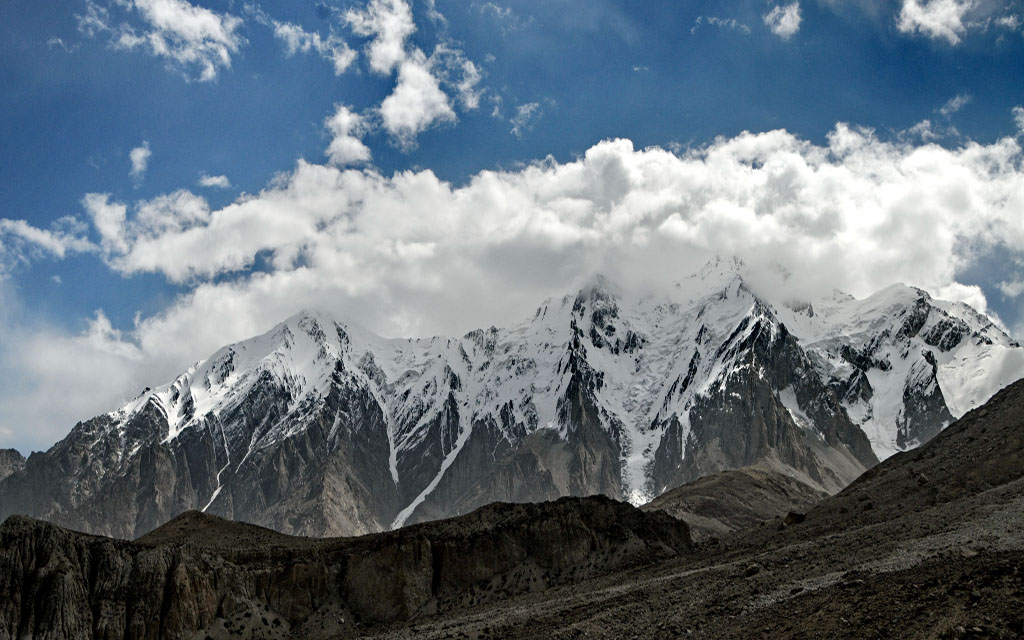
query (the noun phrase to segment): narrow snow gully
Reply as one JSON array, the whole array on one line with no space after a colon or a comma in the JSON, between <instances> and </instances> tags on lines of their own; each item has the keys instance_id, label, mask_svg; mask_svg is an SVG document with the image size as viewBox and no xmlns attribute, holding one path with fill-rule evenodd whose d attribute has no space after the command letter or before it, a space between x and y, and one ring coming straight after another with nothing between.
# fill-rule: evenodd
<instances>
[{"instance_id":1,"label":"narrow snow gully","mask_svg":"<svg viewBox=\"0 0 1024 640\"><path fill-rule=\"evenodd\" d=\"M402 527L415 510L439 484L445 473L455 460L472 433L472 427L466 421L462 421L460 432L454 447L444 459L437 474L417 497L397 515L391 526L392 530Z\"/></svg>"}]
</instances>

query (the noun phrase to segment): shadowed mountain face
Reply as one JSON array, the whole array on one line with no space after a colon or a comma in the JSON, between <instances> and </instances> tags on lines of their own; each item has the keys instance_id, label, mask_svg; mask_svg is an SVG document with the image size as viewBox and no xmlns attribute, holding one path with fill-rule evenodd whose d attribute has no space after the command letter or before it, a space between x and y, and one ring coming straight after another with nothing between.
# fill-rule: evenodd
<instances>
[{"instance_id":1,"label":"shadowed mountain face","mask_svg":"<svg viewBox=\"0 0 1024 640\"><path fill-rule=\"evenodd\" d=\"M225 347L162 387L146 390L123 408L81 423L50 450L0 468L0 517L20 513L92 533L133 539L191 509L298 535L356 535L468 513L490 502L531 502L598 494L640 505L665 491L716 472L762 463L787 470L813 488L833 494L887 455L918 445L1024 371L1024 349L970 307L935 300L922 291L897 285L861 301L838 294L813 304L777 304L752 290L736 264L716 260L663 296L631 296L600 278L577 293L543 303L532 317L510 328L473 331L459 338L385 339L346 321L316 313L299 313L263 335Z\"/></svg>"},{"instance_id":2,"label":"shadowed mountain face","mask_svg":"<svg viewBox=\"0 0 1024 640\"><path fill-rule=\"evenodd\" d=\"M0 529L0 638L177 638L237 636L348 637L366 626L409 619L534 591L689 552L691 545L686 524L660 513L647 514L625 504L598 497L526 505L492 504L467 516L354 539L303 539L190 511L135 542L90 536L24 517L10 517Z\"/></svg>"}]
</instances>

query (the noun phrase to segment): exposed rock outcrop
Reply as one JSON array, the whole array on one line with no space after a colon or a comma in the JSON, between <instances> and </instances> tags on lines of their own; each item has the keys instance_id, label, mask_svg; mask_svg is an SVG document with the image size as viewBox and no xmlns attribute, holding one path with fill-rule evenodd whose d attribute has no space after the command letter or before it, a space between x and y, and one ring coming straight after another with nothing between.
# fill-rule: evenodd
<instances>
[{"instance_id":1,"label":"exposed rock outcrop","mask_svg":"<svg viewBox=\"0 0 1024 640\"><path fill-rule=\"evenodd\" d=\"M686 524L661 513L649 514L605 498L567 498L544 504L494 504L461 518L407 527L395 532L350 539L303 539L190 511L135 542L81 534L30 518L12 516L0 528L0 638L184 638L235 635L250 637L336 637L365 626L405 620L568 583L688 552L691 544Z\"/></svg>"},{"instance_id":2,"label":"exposed rock outcrop","mask_svg":"<svg viewBox=\"0 0 1024 640\"><path fill-rule=\"evenodd\" d=\"M24 468L25 459L16 449L0 449L0 480Z\"/></svg>"}]
</instances>

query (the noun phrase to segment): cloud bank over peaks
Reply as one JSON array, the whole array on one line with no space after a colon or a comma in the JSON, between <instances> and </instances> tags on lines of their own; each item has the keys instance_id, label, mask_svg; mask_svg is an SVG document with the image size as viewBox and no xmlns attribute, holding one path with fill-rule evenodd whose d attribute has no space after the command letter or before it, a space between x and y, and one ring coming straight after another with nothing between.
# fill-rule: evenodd
<instances>
[{"instance_id":1,"label":"cloud bank over peaks","mask_svg":"<svg viewBox=\"0 0 1024 640\"><path fill-rule=\"evenodd\" d=\"M403 313L423 319L421 330L440 331L465 318L438 316L434 306L416 307L440 292L483 290L471 294L485 301L492 286L519 288L531 304L549 294L552 273L564 284L597 269L642 280L652 273L679 273L678 259L690 251L742 256L749 264L782 264L793 275L789 285L808 295L838 287L861 296L898 280L938 291L951 286L977 249L1002 244L1014 252L1024 252L1022 149L1012 137L987 145L969 143L957 149L879 140L872 131L840 124L830 133L827 146L817 146L783 130L742 134L677 154L656 147L637 151L629 140L609 140L594 145L580 159L562 164L549 159L516 171L483 171L459 188L438 179L431 171L404 171L387 178L372 168L358 170L301 162L285 179L216 211L188 190L129 205L92 193L83 201L110 267L123 275L149 271L201 289L226 286L218 278L232 273L232 296L281 279L306 282L307 291L339 288L343 297L381 296L358 303L370 310L409 303ZM358 146L346 147L359 118L342 105L331 119L339 133L336 165L358 156ZM456 307L478 309L480 322L491 322L488 304L469 304L469 299ZM258 256L266 257L270 270L246 275Z\"/></svg>"}]
</instances>

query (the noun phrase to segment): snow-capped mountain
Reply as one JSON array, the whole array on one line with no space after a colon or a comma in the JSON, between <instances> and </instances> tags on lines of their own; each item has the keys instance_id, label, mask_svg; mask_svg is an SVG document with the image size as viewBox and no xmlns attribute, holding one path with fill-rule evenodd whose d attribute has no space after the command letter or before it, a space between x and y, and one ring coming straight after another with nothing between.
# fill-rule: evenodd
<instances>
[{"instance_id":1,"label":"snow-capped mountain","mask_svg":"<svg viewBox=\"0 0 1024 640\"><path fill-rule=\"evenodd\" d=\"M225 347L160 388L147 389L123 408L79 424L47 453L35 454L0 484L0 515L26 513L92 532L131 537L143 533L183 511L198 509L296 534L352 535L463 513L492 501L528 501L600 493L640 504L675 486L712 472L765 461L813 485L835 492L881 458L924 442L951 421L1024 373L1024 350L984 316L963 305L934 300L924 292L897 284L861 301L841 294L814 303L775 304L753 293L734 262L714 260L663 297L635 297L600 278L574 295L544 302L530 318L510 328L477 330L457 338L385 339L353 323L312 311L294 315L263 335Z\"/></svg>"}]
</instances>

